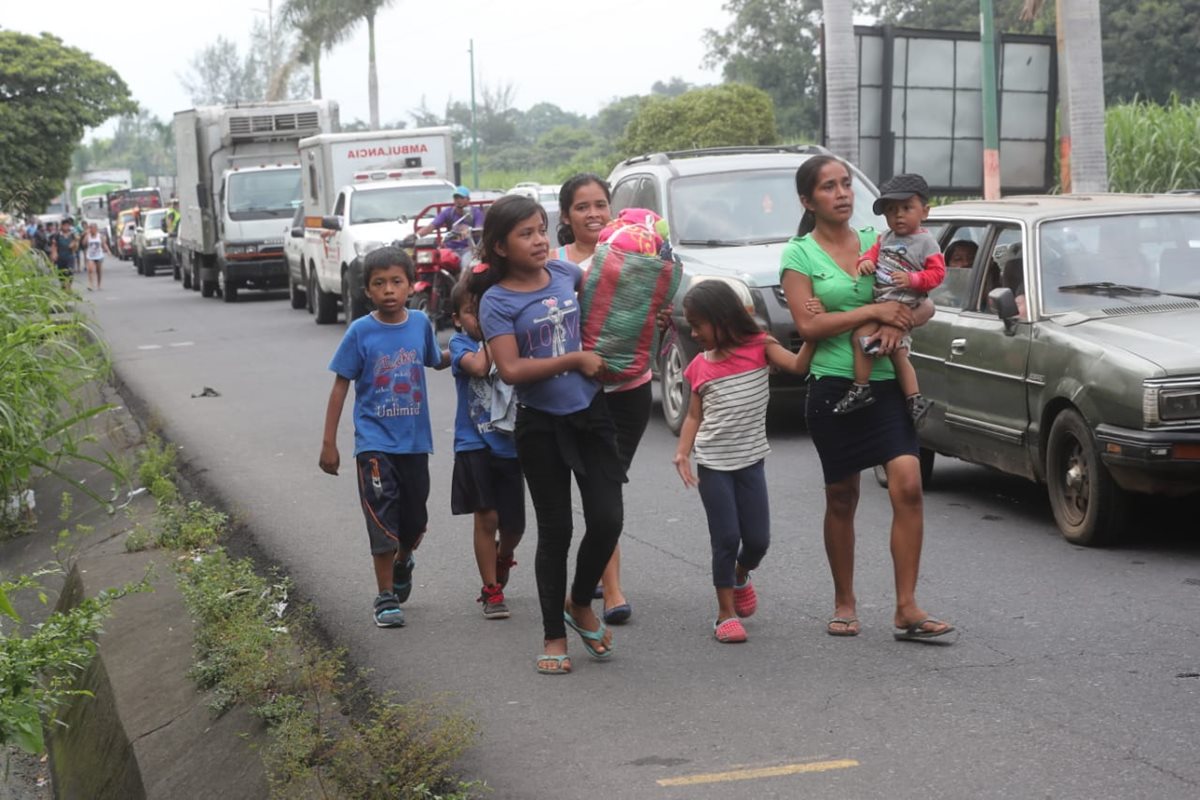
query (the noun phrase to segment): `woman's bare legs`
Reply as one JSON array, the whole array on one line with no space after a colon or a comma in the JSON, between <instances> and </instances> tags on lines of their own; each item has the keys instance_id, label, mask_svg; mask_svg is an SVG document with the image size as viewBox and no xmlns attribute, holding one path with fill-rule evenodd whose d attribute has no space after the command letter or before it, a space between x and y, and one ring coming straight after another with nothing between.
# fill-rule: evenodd
<instances>
[{"instance_id":1,"label":"woman's bare legs","mask_svg":"<svg viewBox=\"0 0 1200 800\"><path fill-rule=\"evenodd\" d=\"M891 552L893 560L896 589L896 608L894 623L897 628L907 628L929 618L918 605L915 596L923 538L923 496L919 462L915 456L905 455L893 459L885 465L888 479L888 489L893 511L893 521L891 531ZM933 632L950 627L945 624L928 623L923 629Z\"/></svg>"},{"instance_id":2,"label":"woman's bare legs","mask_svg":"<svg viewBox=\"0 0 1200 800\"><path fill-rule=\"evenodd\" d=\"M853 624L848 622L830 623L829 631L837 635L851 635L858 632L856 609L856 598L853 584L855 539L854 520L859 494L860 478L857 474L840 482L826 486L826 508L824 520L824 543L834 583L835 596L834 617L841 620L854 620Z\"/></svg>"}]
</instances>

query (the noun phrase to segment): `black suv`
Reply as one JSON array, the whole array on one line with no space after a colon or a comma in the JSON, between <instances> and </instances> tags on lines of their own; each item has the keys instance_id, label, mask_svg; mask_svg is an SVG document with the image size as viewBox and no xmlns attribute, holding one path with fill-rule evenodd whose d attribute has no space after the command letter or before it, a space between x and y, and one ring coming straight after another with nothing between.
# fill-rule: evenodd
<instances>
[{"instance_id":1,"label":"black suv","mask_svg":"<svg viewBox=\"0 0 1200 800\"><path fill-rule=\"evenodd\" d=\"M651 209L668 220L673 248L683 262L684 276L675 299L675 323L679 337L667 340L655 364L661 388L663 414L669 427L677 433L685 417L690 391L682 371L698 351L683 314L681 299L697 280L727 281L752 307L761 326L794 351L801 344L778 281L783 246L795 233L802 212L795 186L795 172L807 158L830 152L816 145L711 148L637 156L619 163L609 177L614 214L627 207ZM883 220L870 212L878 190L865 175L852 167L856 199L853 227L883 229ZM803 380L790 374L776 374L771 377L772 390L803 390Z\"/></svg>"}]
</instances>

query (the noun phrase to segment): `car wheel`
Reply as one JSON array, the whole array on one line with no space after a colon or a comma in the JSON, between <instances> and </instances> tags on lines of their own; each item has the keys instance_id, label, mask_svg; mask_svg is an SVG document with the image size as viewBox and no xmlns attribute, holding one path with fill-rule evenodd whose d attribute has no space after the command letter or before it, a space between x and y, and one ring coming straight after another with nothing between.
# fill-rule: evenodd
<instances>
[{"instance_id":1,"label":"car wheel","mask_svg":"<svg viewBox=\"0 0 1200 800\"><path fill-rule=\"evenodd\" d=\"M172 262L172 276L174 281L180 281L182 277L180 265L173 257Z\"/></svg>"},{"instance_id":2,"label":"car wheel","mask_svg":"<svg viewBox=\"0 0 1200 800\"><path fill-rule=\"evenodd\" d=\"M132 258L136 273L142 275L144 274L142 262L138 258L136 255Z\"/></svg>"},{"instance_id":3,"label":"car wheel","mask_svg":"<svg viewBox=\"0 0 1200 800\"><path fill-rule=\"evenodd\" d=\"M932 484L933 468L936 455L935 451L922 447L919 451L920 471L923 490L929 490ZM887 489L888 483L886 471L882 465L876 465L873 470L874 477L879 486Z\"/></svg>"},{"instance_id":4,"label":"car wheel","mask_svg":"<svg viewBox=\"0 0 1200 800\"><path fill-rule=\"evenodd\" d=\"M313 277L315 288L315 297L314 302L316 323L320 325L336 323L338 314L338 302L335 295L322 289Z\"/></svg>"},{"instance_id":5,"label":"car wheel","mask_svg":"<svg viewBox=\"0 0 1200 800\"><path fill-rule=\"evenodd\" d=\"M1130 503L1127 493L1116 485L1109 472L1100 459L1092 433L1082 416L1074 410L1066 410L1055 418L1049 433L1046 460L1046 479L1051 508L1062 535L1071 543L1084 546L1101 546L1115 542L1124 531Z\"/></svg>"},{"instance_id":6,"label":"car wheel","mask_svg":"<svg viewBox=\"0 0 1200 800\"><path fill-rule=\"evenodd\" d=\"M180 268L181 272L183 289L188 290L192 289L192 271L189 263L186 260L181 262Z\"/></svg>"},{"instance_id":7,"label":"car wheel","mask_svg":"<svg viewBox=\"0 0 1200 800\"><path fill-rule=\"evenodd\" d=\"M156 266L150 262L143 259L142 262L142 274L146 277L154 277L156 274Z\"/></svg>"},{"instance_id":8,"label":"car wheel","mask_svg":"<svg viewBox=\"0 0 1200 800\"><path fill-rule=\"evenodd\" d=\"M201 278L199 282L200 291L203 298L212 298L218 289L216 281L206 280Z\"/></svg>"},{"instance_id":9,"label":"car wheel","mask_svg":"<svg viewBox=\"0 0 1200 800\"><path fill-rule=\"evenodd\" d=\"M310 314L315 313L315 300L317 288L315 272L311 264L310 266L306 284L307 288L305 302L305 307Z\"/></svg>"},{"instance_id":10,"label":"car wheel","mask_svg":"<svg viewBox=\"0 0 1200 800\"><path fill-rule=\"evenodd\" d=\"M660 384L663 416L669 428L673 433L678 434L686 417L690 399L691 389L683 373L685 368L684 358L677 341L672 341L667 347L663 354L660 366Z\"/></svg>"},{"instance_id":11,"label":"car wheel","mask_svg":"<svg viewBox=\"0 0 1200 800\"><path fill-rule=\"evenodd\" d=\"M292 309L301 309L305 307L306 303L306 291L295 283L289 266L288 284L290 299L290 304Z\"/></svg>"}]
</instances>

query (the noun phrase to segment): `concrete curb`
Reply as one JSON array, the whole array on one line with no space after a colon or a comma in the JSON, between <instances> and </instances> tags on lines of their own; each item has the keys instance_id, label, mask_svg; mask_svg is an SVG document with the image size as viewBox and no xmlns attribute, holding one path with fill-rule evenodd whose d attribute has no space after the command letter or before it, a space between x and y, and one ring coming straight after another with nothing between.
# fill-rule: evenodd
<instances>
[{"instance_id":1,"label":"concrete curb","mask_svg":"<svg viewBox=\"0 0 1200 800\"><path fill-rule=\"evenodd\" d=\"M28 572L52 560L51 548L62 529L83 525L94 529L80 544L70 573L61 587L45 586L52 598L57 590L57 607L65 608L104 589L139 581L151 568L153 591L119 599L98 640L99 651L78 685L95 695L81 698L61 715L68 728L55 727L46 737L57 798L166 798L193 797L260 798L270 794L266 775L257 748L267 742L264 725L242 708L235 709L217 718L186 674L193 663L193 624L177 589L169 562L177 556L160 549L132 554L124 552L124 536L139 523L149 526L156 507L153 499L143 493L112 516L56 478L46 476L34 483L40 513L33 534L0 544L0 572L8 576ZM102 398L118 407L103 417L105 428L87 448L92 456L109 452L131 462L143 437L135 419L111 387L99 387ZM106 488L111 482L107 474L88 464L70 464L63 470L73 478ZM36 624L50 612L26 592L17 597L26 624ZM65 492L73 496L74 515L65 522L57 517L58 498Z\"/></svg>"}]
</instances>

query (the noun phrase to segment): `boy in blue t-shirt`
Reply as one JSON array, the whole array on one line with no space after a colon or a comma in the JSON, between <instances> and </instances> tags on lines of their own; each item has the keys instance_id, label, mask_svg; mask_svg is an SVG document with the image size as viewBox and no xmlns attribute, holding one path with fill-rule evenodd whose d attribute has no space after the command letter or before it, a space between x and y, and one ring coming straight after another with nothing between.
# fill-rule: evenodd
<instances>
[{"instance_id":1,"label":"boy in blue t-shirt","mask_svg":"<svg viewBox=\"0 0 1200 800\"><path fill-rule=\"evenodd\" d=\"M374 620L379 627L398 627L406 623L401 605L412 591L413 552L426 531L429 484L428 456L433 450L424 367L442 369L449 365L449 353L440 349L431 322L424 313L404 306L412 290L416 270L408 254L396 247L384 247L367 254L363 266L365 290L377 310L351 323L328 368L336 374L327 409L319 465L324 472L337 475L340 459L335 436L351 381L355 387L354 413L355 455L360 496L368 531L378 591L374 604Z\"/></svg>"},{"instance_id":2,"label":"boy in blue t-shirt","mask_svg":"<svg viewBox=\"0 0 1200 800\"><path fill-rule=\"evenodd\" d=\"M513 427L515 404L513 389L502 381L496 373L487 348L482 346L482 333L478 317L478 299L468 289L466 280L460 280L452 291L453 320L458 331L450 340L451 369L456 381L458 399L454 441L455 457L451 496L452 514L474 514L474 551L483 586L478 601L483 604L483 615L490 620L510 617L503 593L511 567L516 565L513 554L525 530L524 482L516 451Z\"/></svg>"}]
</instances>

